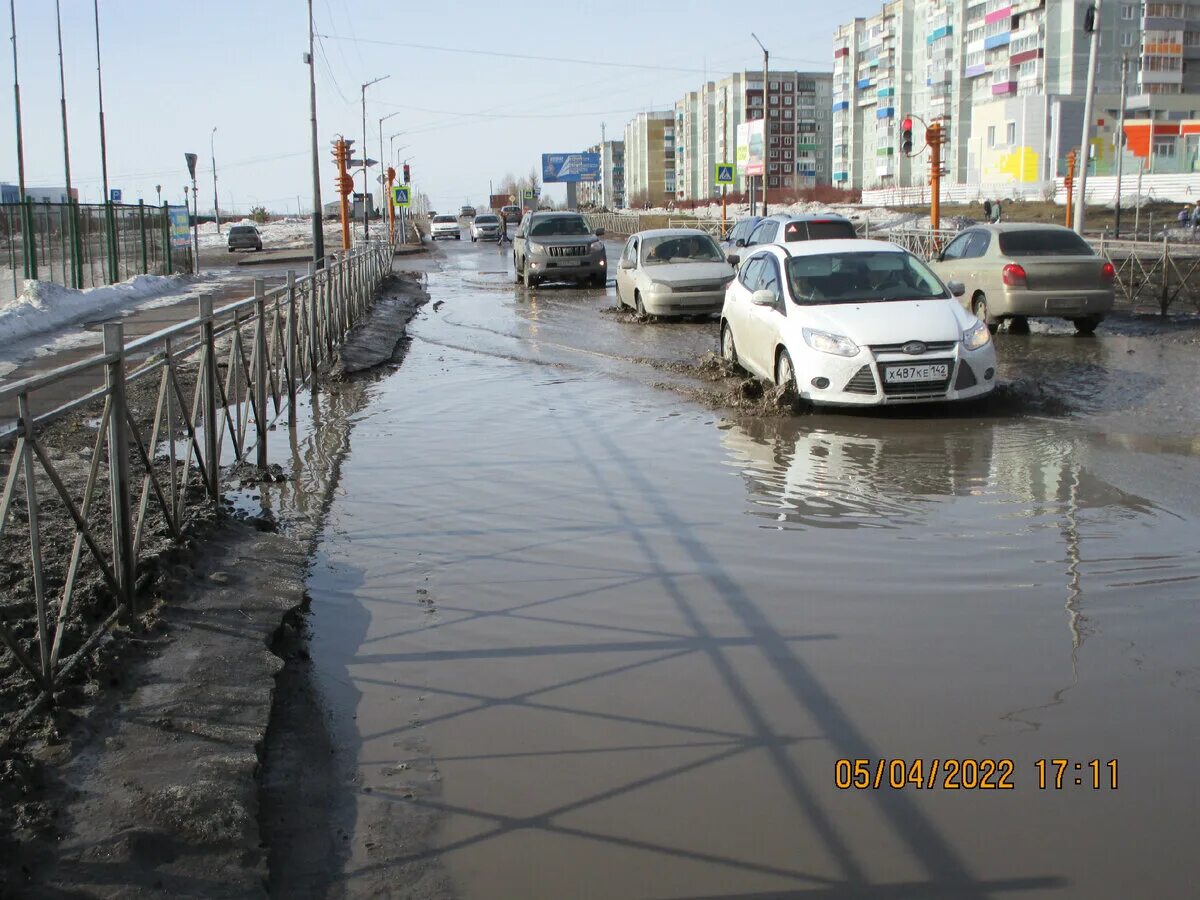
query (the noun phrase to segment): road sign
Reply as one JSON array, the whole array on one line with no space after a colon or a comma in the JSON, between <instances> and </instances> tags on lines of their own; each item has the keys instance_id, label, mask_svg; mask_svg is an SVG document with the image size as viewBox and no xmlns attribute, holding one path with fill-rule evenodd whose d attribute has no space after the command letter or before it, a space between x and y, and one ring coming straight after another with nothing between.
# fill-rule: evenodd
<instances>
[{"instance_id":1,"label":"road sign","mask_svg":"<svg viewBox=\"0 0 1200 900\"><path fill-rule=\"evenodd\" d=\"M392 190L393 194L393 201L396 206L403 207L409 207L411 194L409 185L395 185Z\"/></svg>"},{"instance_id":2,"label":"road sign","mask_svg":"<svg viewBox=\"0 0 1200 900\"><path fill-rule=\"evenodd\" d=\"M122 190L114 188L110 190L110 201L119 205L122 201Z\"/></svg>"},{"instance_id":3,"label":"road sign","mask_svg":"<svg viewBox=\"0 0 1200 900\"><path fill-rule=\"evenodd\" d=\"M734 174L735 166L731 163L717 163L715 166L715 183L721 185L728 185L734 183Z\"/></svg>"},{"instance_id":4,"label":"road sign","mask_svg":"<svg viewBox=\"0 0 1200 900\"><path fill-rule=\"evenodd\" d=\"M600 153L559 153L542 155L543 182L594 182L600 180Z\"/></svg>"},{"instance_id":5,"label":"road sign","mask_svg":"<svg viewBox=\"0 0 1200 900\"><path fill-rule=\"evenodd\" d=\"M535 193L533 189L527 188L523 190L523 199L527 201L535 199Z\"/></svg>"}]
</instances>

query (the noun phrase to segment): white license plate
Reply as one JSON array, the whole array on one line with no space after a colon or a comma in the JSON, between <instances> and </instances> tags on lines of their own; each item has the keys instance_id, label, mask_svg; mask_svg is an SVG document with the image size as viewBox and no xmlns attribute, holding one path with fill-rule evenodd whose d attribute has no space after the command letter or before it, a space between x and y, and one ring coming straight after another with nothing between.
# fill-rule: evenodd
<instances>
[{"instance_id":1,"label":"white license plate","mask_svg":"<svg viewBox=\"0 0 1200 900\"><path fill-rule=\"evenodd\" d=\"M1085 304L1083 297L1071 297L1069 298L1049 298L1047 301L1047 311L1073 311L1081 309Z\"/></svg>"},{"instance_id":2,"label":"white license plate","mask_svg":"<svg viewBox=\"0 0 1200 900\"><path fill-rule=\"evenodd\" d=\"M556 261L557 266L562 267L572 266L576 266L580 265L580 261L575 259L561 259Z\"/></svg>"},{"instance_id":3,"label":"white license plate","mask_svg":"<svg viewBox=\"0 0 1200 900\"><path fill-rule=\"evenodd\" d=\"M949 364L927 364L925 365L912 365L892 366L885 368L884 375L885 382L891 384L902 383L943 381L949 377Z\"/></svg>"}]
</instances>

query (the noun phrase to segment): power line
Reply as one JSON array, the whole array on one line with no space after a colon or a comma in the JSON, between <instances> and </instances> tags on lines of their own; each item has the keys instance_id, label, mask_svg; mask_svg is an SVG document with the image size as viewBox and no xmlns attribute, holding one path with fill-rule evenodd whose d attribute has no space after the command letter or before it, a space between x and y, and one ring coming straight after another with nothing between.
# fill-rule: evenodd
<instances>
[{"instance_id":1,"label":"power line","mask_svg":"<svg viewBox=\"0 0 1200 900\"><path fill-rule=\"evenodd\" d=\"M505 119L540 119L547 118L554 119L568 117L609 115L641 111L643 106L622 109L585 112L555 113L501 113L479 112L460 112L453 115L464 117L475 117ZM449 112L444 109L431 109L376 100L377 105L432 114L439 114Z\"/></svg>"}]
</instances>

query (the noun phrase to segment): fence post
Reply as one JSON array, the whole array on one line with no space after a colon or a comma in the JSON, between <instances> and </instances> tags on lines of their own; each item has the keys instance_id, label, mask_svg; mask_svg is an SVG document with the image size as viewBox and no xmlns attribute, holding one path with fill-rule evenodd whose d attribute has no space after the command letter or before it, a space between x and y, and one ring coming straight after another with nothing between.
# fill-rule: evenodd
<instances>
[{"instance_id":1,"label":"fence post","mask_svg":"<svg viewBox=\"0 0 1200 900\"><path fill-rule=\"evenodd\" d=\"M27 279L37 280L38 276L37 247L35 243L37 239L34 226L35 218L33 202L32 198L26 197L22 205L22 221L23 245L25 268L25 275Z\"/></svg>"},{"instance_id":2,"label":"fence post","mask_svg":"<svg viewBox=\"0 0 1200 900\"><path fill-rule=\"evenodd\" d=\"M287 270L287 311L286 352L286 370L289 416L289 424L294 425L296 413L296 391L297 339L298 334L296 317L297 313L296 302L297 298L296 283L296 274L294 270Z\"/></svg>"},{"instance_id":3,"label":"fence post","mask_svg":"<svg viewBox=\"0 0 1200 900\"><path fill-rule=\"evenodd\" d=\"M260 470L266 469L268 464L267 445L267 352L266 343L267 337L265 315L265 280L257 277L254 281L255 312L256 318L253 362L255 379L253 387L255 404L256 450L257 464Z\"/></svg>"},{"instance_id":4,"label":"fence post","mask_svg":"<svg viewBox=\"0 0 1200 900\"><path fill-rule=\"evenodd\" d=\"M1166 316L1169 304L1169 249L1167 232L1164 228L1163 241L1162 274L1162 287L1160 301L1160 315Z\"/></svg>"},{"instance_id":5,"label":"fence post","mask_svg":"<svg viewBox=\"0 0 1200 900\"><path fill-rule=\"evenodd\" d=\"M138 204L138 208L141 242L142 274L149 274L148 263L148 250L144 201L139 199Z\"/></svg>"},{"instance_id":6,"label":"fence post","mask_svg":"<svg viewBox=\"0 0 1200 900\"><path fill-rule=\"evenodd\" d=\"M49 636L44 573L39 520L40 510L38 501L32 441L34 436L33 417L30 410L27 393L20 393L18 397L18 422L23 438L21 442L21 463L24 473L26 504L29 528L32 573L38 626L38 641L44 690L48 693L51 685L50 640Z\"/></svg>"},{"instance_id":7,"label":"fence post","mask_svg":"<svg viewBox=\"0 0 1200 900\"><path fill-rule=\"evenodd\" d=\"M105 364L105 376L106 390L109 398L108 441L110 499L112 515L112 531L114 572L118 583L121 601L127 604L131 613L137 614L134 593L135 573L130 488L129 453L123 336L123 325L119 322L105 324L103 328L103 353L114 358Z\"/></svg>"},{"instance_id":8,"label":"fence post","mask_svg":"<svg viewBox=\"0 0 1200 900\"><path fill-rule=\"evenodd\" d=\"M119 280L116 234L116 221L114 204L106 197L104 203L106 256L107 260L108 283L114 283Z\"/></svg>"},{"instance_id":9,"label":"fence post","mask_svg":"<svg viewBox=\"0 0 1200 900\"><path fill-rule=\"evenodd\" d=\"M310 378L315 389L316 383L316 375L320 357L320 352L318 322L318 305L321 295L318 280L321 273L329 271L323 265L319 270L314 262L310 262L309 267L310 283L309 306L308 311L310 367Z\"/></svg>"},{"instance_id":10,"label":"fence post","mask_svg":"<svg viewBox=\"0 0 1200 900\"><path fill-rule=\"evenodd\" d=\"M80 208L78 202L68 198L69 214L69 235L72 276L72 282L71 286L77 289L82 289L83 285L82 268L82 239L80 225Z\"/></svg>"},{"instance_id":11,"label":"fence post","mask_svg":"<svg viewBox=\"0 0 1200 900\"><path fill-rule=\"evenodd\" d=\"M204 411L205 463L209 482L207 486L215 512L220 512L219 479L220 462L218 458L218 417L217 402L219 377L214 333L213 310L213 299L211 293L199 297L199 311L201 322L201 337L204 348L203 385Z\"/></svg>"},{"instance_id":12,"label":"fence post","mask_svg":"<svg viewBox=\"0 0 1200 900\"><path fill-rule=\"evenodd\" d=\"M165 202L162 205L162 234L164 250L165 268L165 274L173 274L173 260L172 231L169 207L169 203Z\"/></svg>"}]
</instances>

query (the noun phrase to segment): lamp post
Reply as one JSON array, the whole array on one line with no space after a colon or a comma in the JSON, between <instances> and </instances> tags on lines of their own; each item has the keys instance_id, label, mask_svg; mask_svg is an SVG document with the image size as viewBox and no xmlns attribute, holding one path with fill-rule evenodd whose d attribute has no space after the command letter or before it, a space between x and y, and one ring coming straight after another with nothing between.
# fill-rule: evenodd
<instances>
[{"instance_id":1,"label":"lamp post","mask_svg":"<svg viewBox=\"0 0 1200 900\"><path fill-rule=\"evenodd\" d=\"M381 173L380 175L381 193L382 202L380 203L381 211L386 205L386 180L385 173L386 167L384 163L382 126L383 122L399 114L399 110L384 116L378 120L380 152L379 156Z\"/></svg>"},{"instance_id":2,"label":"lamp post","mask_svg":"<svg viewBox=\"0 0 1200 900\"><path fill-rule=\"evenodd\" d=\"M1081 155L1081 164L1075 200L1074 230L1081 236L1084 232L1084 223L1086 211L1086 186L1088 171L1088 164L1091 157L1091 140L1093 128L1093 107L1095 88L1095 81L1100 35L1101 9L1101 0L1095 0L1087 11L1085 21L1085 31L1089 31L1091 35L1083 114L1083 125L1080 149ZM1122 106L1126 103L1122 97Z\"/></svg>"},{"instance_id":3,"label":"lamp post","mask_svg":"<svg viewBox=\"0 0 1200 900\"><path fill-rule=\"evenodd\" d=\"M762 214L765 218L768 214L768 185L770 149L769 134L769 86L768 82L769 66L769 52L753 32L752 36L763 52L763 151L764 155L762 181Z\"/></svg>"},{"instance_id":4,"label":"lamp post","mask_svg":"<svg viewBox=\"0 0 1200 900\"><path fill-rule=\"evenodd\" d=\"M210 136L210 150L212 167L214 198L214 215L217 234L221 234L221 222L219 212L219 203L217 189L217 173L215 161L215 134L217 130L217 126L213 126Z\"/></svg>"},{"instance_id":5,"label":"lamp post","mask_svg":"<svg viewBox=\"0 0 1200 900\"><path fill-rule=\"evenodd\" d=\"M361 146L362 154L362 165L364 177L363 211L364 233L364 243L369 236L368 198L369 192L368 163L366 145L367 134L366 119L365 96L366 88L390 77L390 75L383 75L361 85L362 123L363 142Z\"/></svg>"},{"instance_id":6,"label":"lamp post","mask_svg":"<svg viewBox=\"0 0 1200 900\"><path fill-rule=\"evenodd\" d=\"M308 0L309 47L306 59L309 68L310 82L310 104L313 206L312 219L313 247L313 262L316 268L322 268L325 262L320 181L320 172L315 77L313 9L312 0Z\"/></svg>"},{"instance_id":7,"label":"lamp post","mask_svg":"<svg viewBox=\"0 0 1200 900\"><path fill-rule=\"evenodd\" d=\"M408 149L411 145L402 145L399 147L393 147L389 149L389 161L394 164L399 162L398 155L400 151L401 153L404 149ZM392 136L393 142L395 137L399 136L400 133Z\"/></svg>"}]
</instances>

